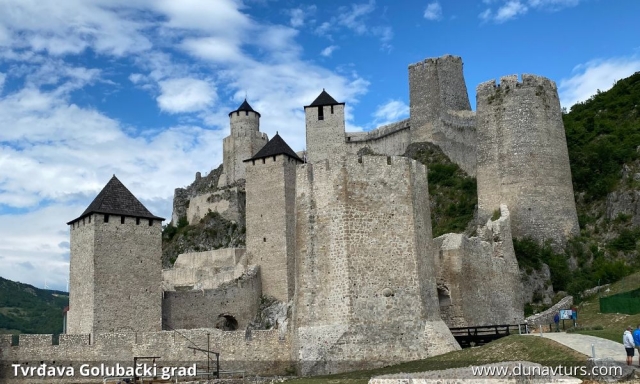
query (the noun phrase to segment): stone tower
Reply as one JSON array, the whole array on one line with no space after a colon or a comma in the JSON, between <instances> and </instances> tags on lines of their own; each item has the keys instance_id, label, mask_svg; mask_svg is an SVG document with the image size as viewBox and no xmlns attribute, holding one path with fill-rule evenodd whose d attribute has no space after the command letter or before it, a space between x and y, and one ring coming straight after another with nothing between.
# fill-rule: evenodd
<instances>
[{"instance_id":1,"label":"stone tower","mask_svg":"<svg viewBox=\"0 0 640 384\"><path fill-rule=\"evenodd\" d=\"M153 215L143 205L114 175L85 211L77 218L67 223L70 227L71 236L70 265L70 303L68 315L68 334L101 333L119 331L161 331L162 278L161 255L161 235L163 218Z\"/></svg>"},{"instance_id":2,"label":"stone tower","mask_svg":"<svg viewBox=\"0 0 640 384\"><path fill-rule=\"evenodd\" d=\"M296 166L303 162L277 133L259 152L249 159L245 160L246 168L246 244L249 263L261 265L262 293L271 296L286 303L293 297L295 285L294 277L295 243L295 204L296 182Z\"/></svg>"},{"instance_id":3,"label":"stone tower","mask_svg":"<svg viewBox=\"0 0 640 384\"><path fill-rule=\"evenodd\" d=\"M344 103L339 103L323 89L320 95L309 105L304 107L305 112L306 128L307 160L311 163L330 158L336 155L345 153L345 126Z\"/></svg>"},{"instance_id":4,"label":"stone tower","mask_svg":"<svg viewBox=\"0 0 640 384\"><path fill-rule=\"evenodd\" d=\"M479 217L485 219L500 208L500 204L506 204L511 213L512 235L517 238L530 237L541 242L548 240L561 247L569 237L579 232L566 139L556 85L550 79L524 74L520 83L516 75L502 77L498 86L493 80L480 84L477 89L477 172Z\"/></svg>"},{"instance_id":5,"label":"stone tower","mask_svg":"<svg viewBox=\"0 0 640 384\"><path fill-rule=\"evenodd\" d=\"M228 185L245 178L245 166L243 160L251 157L259 151L267 142L267 136L259 131L260 113L254 110L245 99L238 109L229 113L230 123L230 135L223 140L223 175L220 177L219 186Z\"/></svg>"}]
</instances>

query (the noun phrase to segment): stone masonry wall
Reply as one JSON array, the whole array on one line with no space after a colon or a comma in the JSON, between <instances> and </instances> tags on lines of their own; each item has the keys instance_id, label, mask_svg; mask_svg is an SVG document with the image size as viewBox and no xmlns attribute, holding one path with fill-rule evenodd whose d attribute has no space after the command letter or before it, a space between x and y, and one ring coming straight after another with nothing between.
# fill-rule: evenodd
<instances>
[{"instance_id":1,"label":"stone masonry wall","mask_svg":"<svg viewBox=\"0 0 640 384\"><path fill-rule=\"evenodd\" d=\"M247 249L241 248L228 248L208 251L180 254L177 259L172 268L167 269L163 269L163 291L172 291L180 289L211 289L216 287L223 283L239 278L246 270L245 265L246 259L245 254Z\"/></svg>"},{"instance_id":2,"label":"stone masonry wall","mask_svg":"<svg viewBox=\"0 0 640 384\"><path fill-rule=\"evenodd\" d=\"M471 176L475 176L475 122L474 115L471 109L463 73L463 66L462 59L456 56L446 55L439 58L431 58L409 66L410 111L411 143L420 142L430 142L438 145L449 158Z\"/></svg>"},{"instance_id":3,"label":"stone masonry wall","mask_svg":"<svg viewBox=\"0 0 640 384\"><path fill-rule=\"evenodd\" d=\"M262 291L260 279L259 268L255 266L238 278L212 289L165 292L162 305L163 315L163 328L168 330L179 329L214 328L222 315L232 316L237 322L238 329L245 329L249 323L257 315Z\"/></svg>"},{"instance_id":4,"label":"stone masonry wall","mask_svg":"<svg viewBox=\"0 0 640 384\"><path fill-rule=\"evenodd\" d=\"M434 256L437 268L438 293L440 302L440 313L448 327L461 327L503 324L514 324L522 322L524 316L523 312L522 287L518 266L511 238L509 210L503 205L501 209L501 217L495 221L490 220L478 230L479 236L470 238L462 234L446 234L434 239Z\"/></svg>"},{"instance_id":5,"label":"stone masonry wall","mask_svg":"<svg viewBox=\"0 0 640 384\"><path fill-rule=\"evenodd\" d=\"M220 366L222 370L244 370L248 374L274 375L283 374L291 367L289 338L283 338L277 330L259 331L223 331L211 328L190 330L129 333L119 333L68 335L60 335L59 345L52 345L52 335L20 335L19 346L11 346L11 335L0 335L0 382L10 384L28 384L33 383L44 384L59 383L63 381L53 378L15 378L11 364L20 364L24 367L45 364L49 366L73 366L77 375L81 364L88 364L92 366L111 365L119 362L127 366L132 366L134 356L157 356L161 358L156 361L159 366L189 366L194 363L198 363L198 369L205 369L207 365L205 353L195 351L187 347L206 349L208 344L212 350L220 353ZM64 380L64 383L102 383L102 376L93 378L79 377Z\"/></svg>"},{"instance_id":6,"label":"stone masonry wall","mask_svg":"<svg viewBox=\"0 0 640 384\"><path fill-rule=\"evenodd\" d=\"M510 207L512 233L516 238L529 237L539 241L549 240L561 247L568 238L578 233L579 229L572 185L567 146L556 85L549 79L532 75L523 75L520 83L515 75L503 77L499 86L492 80L479 85L477 89L477 169L479 217L487 219L502 203Z\"/></svg>"},{"instance_id":7,"label":"stone masonry wall","mask_svg":"<svg viewBox=\"0 0 640 384\"><path fill-rule=\"evenodd\" d=\"M367 147L377 153L392 156L402 155L410 143L410 131L409 118L395 123L389 124L367 132L348 132L345 134L346 154L356 155L360 149Z\"/></svg>"},{"instance_id":8,"label":"stone masonry wall","mask_svg":"<svg viewBox=\"0 0 640 384\"><path fill-rule=\"evenodd\" d=\"M294 289L294 282L291 278L295 252L292 242L295 216L292 211L295 201L295 169L298 161L284 155L278 155L273 157L247 162L247 169L246 188L247 194L246 239L248 264L261 265L262 286L263 294L273 297L283 302L288 302L293 295Z\"/></svg>"},{"instance_id":9,"label":"stone masonry wall","mask_svg":"<svg viewBox=\"0 0 640 384\"><path fill-rule=\"evenodd\" d=\"M433 260L428 257L431 247L431 233L426 173L425 166L407 158L372 156L348 156L298 167L296 205L297 235L297 293L293 317L295 333L293 352L303 374L333 373L355 368L374 367L401 361L421 358L455 349L457 345L440 319L436 294Z\"/></svg>"},{"instance_id":10,"label":"stone masonry wall","mask_svg":"<svg viewBox=\"0 0 640 384\"><path fill-rule=\"evenodd\" d=\"M232 222L240 223L244 221L245 203L245 193L243 189L236 187L229 187L209 193L197 195L189 200L187 211L187 217L189 224L193 225L197 223L210 212L219 212L222 217Z\"/></svg>"},{"instance_id":11,"label":"stone masonry wall","mask_svg":"<svg viewBox=\"0 0 640 384\"><path fill-rule=\"evenodd\" d=\"M311 163L334 157L345 152L345 124L344 105L332 105L334 106L312 107L306 107L305 112L307 155L307 160ZM318 108L323 108L323 120L319 120Z\"/></svg>"},{"instance_id":12,"label":"stone masonry wall","mask_svg":"<svg viewBox=\"0 0 640 384\"><path fill-rule=\"evenodd\" d=\"M243 161L250 158L258 152L268 141L267 135L258 131L242 132L237 133L232 131L231 135L223 139L223 158L224 172L220 179L219 187L232 184L241 179L245 179L245 163Z\"/></svg>"},{"instance_id":13,"label":"stone masonry wall","mask_svg":"<svg viewBox=\"0 0 640 384\"><path fill-rule=\"evenodd\" d=\"M119 215L109 215L109 221L105 223L105 215L95 215L94 225L95 231L95 241L94 276L86 276L94 281L94 317L93 332L132 331L161 331L162 270L161 263L161 221L126 217L123 224Z\"/></svg>"},{"instance_id":14,"label":"stone masonry wall","mask_svg":"<svg viewBox=\"0 0 640 384\"><path fill-rule=\"evenodd\" d=\"M67 314L67 328L69 333L92 333L93 321L94 289L93 281L94 271L94 252L96 219L98 215L91 215L78 222L74 223L70 226L70 269L69 284L70 288L69 307L69 311Z\"/></svg>"}]
</instances>

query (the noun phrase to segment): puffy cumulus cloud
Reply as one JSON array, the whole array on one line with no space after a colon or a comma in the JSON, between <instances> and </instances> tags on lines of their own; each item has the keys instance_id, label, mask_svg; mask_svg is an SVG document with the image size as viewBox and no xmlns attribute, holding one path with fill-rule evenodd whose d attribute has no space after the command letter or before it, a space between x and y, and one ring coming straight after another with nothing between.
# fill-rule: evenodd
<instances>
[{"instance_id":1,"label":"puffy cumulus cloud","mask_svg":"<svg viewBox=\"0 0 640 384\"><path fill-rule=\"evenodd\" d=\"M386 103L378 106L373 114L374 122L377 126L380 126L396 122L405 118L409 117L409 106L402 101L398 100L390 100Z\"/></svg>"},{"instance_id":2,"label":"puffy cumulus cloud","mask_svg":"<svg viewBox=\"0 0 640 384\"><path fill-rule=\"evenodd\" d=\"M161 81L159 83L161 93L156 99L161 110L170 113L180 113L201 111L211 106L215 101L217 97L215 87L207 81L193 78L180 78Z\"/></svg>"},{"instance_id":3,"label":"puffy cumulus cloud","mask_svg":"<svg viewBox=\"0 0 640 384\"><path fill-rule=\"evenodd\" d=\"M640 70L640 58L636 56L628 57L616 58L593 60L575 67L573 71L573 76L561 80L558 87L562 106L568 108L579 102L582 102L588 99L599 91L605 91L609 89L614 85L615 81L625 78Z\"/></svg>"},{"instance_id":4,"label":"puffy cumulus cloud","mask_svg":"<svg viewBox=\"0 0 640 384\"><path fill-rule=\"evenodd\" d=\"M306 21L316 13L317 9L316 5L310 5L312 6L300 7L293 9L287 11L290 17L290 25L295 28L299 28L304 26ZM315 22L312 19L311 22Z\"/></svg>"},{"instance_id":5,"label":"puffy cumulus cloud","mask_svg":"<svg viewBox=\"0 0 640 384\"><path fill-rule=\"evenodd\" d=\"M427 6L425 10L423 15L425 19L434 21L441 20L442 18L442 8L439 2L435 1L437 2L429 3Z\"/></svg>"},{"instance_id":6,"label":"puffy cumulus cloud","mask_svg":"<svg viewBox=\"0 0 640 384\"><path fill-rule=\"evenodd\" d=\"M482 0L484 4L491 6L495 4L499 4L496 9L489 7L479 14L479 18L485 22L490 21L498 23L502 23L516 18L527 13L532 10L555 12L569 7L573 7L579 4L581 0L494 0Z\"/></svg>"}]
</instances>

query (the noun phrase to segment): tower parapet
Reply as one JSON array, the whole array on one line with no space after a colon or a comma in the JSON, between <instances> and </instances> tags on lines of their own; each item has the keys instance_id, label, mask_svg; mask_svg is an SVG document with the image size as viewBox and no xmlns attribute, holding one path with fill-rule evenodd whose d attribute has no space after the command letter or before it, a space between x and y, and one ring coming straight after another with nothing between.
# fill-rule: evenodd
<instances>
[{"instance_id":1,"label":"tower parapet","mask_svg":"<svg viewBox=\"0 0 640 384\"><path fill-rule=\"evenodd\" d=\"M307 160L312 163L327 159L336 156L336 154L344 154L346 150L345 143L345 118L344 111L345 103L339 103L323 89L320 95L309 105L304 107L305 113L306 128Z\"/></svg>"},{"instance_id":2,"label":"tower parapet","mask_svg":"<svg viewBox=\"0 0 640 384\"><path fill-rule=\"evenodd\" d=\"M516 75L502 77L499 85L493 80L480 84L477 88L477 171L479 216L484 219L488 217L503 204L507 205L511 212L512 235L517 238L530 237L541 242L548 240L561 247L568 238L578 233L579 229L573 191L567 145L556 84L547 78L524 74L520 83Z\"/></svg>"}]
</instances>

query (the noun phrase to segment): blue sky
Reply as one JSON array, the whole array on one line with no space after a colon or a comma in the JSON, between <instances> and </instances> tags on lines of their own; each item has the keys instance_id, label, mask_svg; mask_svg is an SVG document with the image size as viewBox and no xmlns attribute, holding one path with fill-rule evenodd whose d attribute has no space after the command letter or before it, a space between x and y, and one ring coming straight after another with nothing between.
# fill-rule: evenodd
<instances>
[{"instance_id":1,"label":"blue sky","mask_svg":"<svg viewBox=\"0 0 640 384\"><path fill-rule=\"evenodd\" d=\"M492 0L386 1L382 0L336 1L250 0L0 0L0 233L0 276L44 287L66 290L69 253L69 232L65 223L80 214L114 173L155 214L170 218L173 189L190 184L196 171L205 173L221 164L222 140L228 133L228 114L246 98L262 114L261 129L271 137L277 132L297 151L305 148L303 110L324 88L347 107L347 131L367 130L408 117L407 65L424 59L449 54L461 56L472 105L475 109L475 87L481 82L511 74L534 73L557 81L563 107L568 107L640 69L640 2L633 0Z\"/></svg>"}]
</instances>

